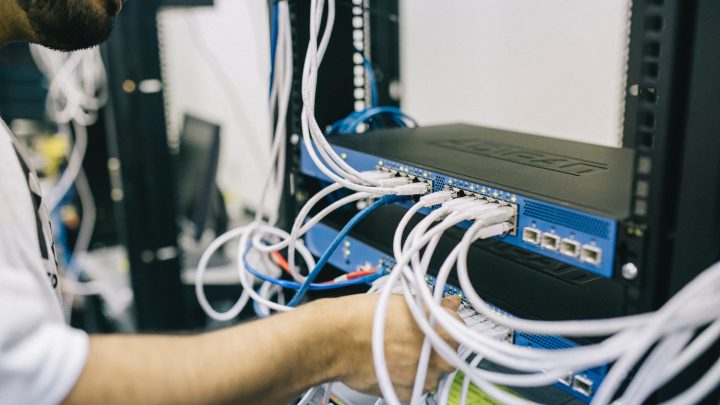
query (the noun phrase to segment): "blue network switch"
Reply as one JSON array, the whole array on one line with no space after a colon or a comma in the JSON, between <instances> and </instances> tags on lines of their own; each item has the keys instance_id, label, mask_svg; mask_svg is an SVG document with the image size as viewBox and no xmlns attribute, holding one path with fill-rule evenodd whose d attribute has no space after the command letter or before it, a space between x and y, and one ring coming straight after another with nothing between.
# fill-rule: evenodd
<instances>
[{"instance_id":1,"label":"blue network switch","mask_svg":"<svg viewBox=\"0 0 720 405\"><path fill-rule=\"evenodd\" d=\"M518 212L516 229L513 233L497 238L504 242L573 266L603 277L609 278L613 275L617 225L617 221L610 218L573 209L486 184L474 182L447 174L378 157L335 145L336 152L353 167L360 171L379 169L391 171L400 175L430 182L434 191L445 189L453 189L461 193L474 194L516 206ZM330 181L314 164L308 154L307 150L303 147L301 153L301 173L326 181Z\"/></svg>"}]
</instances>

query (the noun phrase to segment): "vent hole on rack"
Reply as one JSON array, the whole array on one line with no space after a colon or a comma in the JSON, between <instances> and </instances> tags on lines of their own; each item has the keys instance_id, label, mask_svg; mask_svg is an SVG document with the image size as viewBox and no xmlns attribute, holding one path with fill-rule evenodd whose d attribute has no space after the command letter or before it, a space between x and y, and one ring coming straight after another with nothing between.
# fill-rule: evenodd
<instances>
[{"instance_id":1,"label":"vent hole on rack","mask_svg":"<svg viewBox=\"0 0 720 405\"><path fill-rule=\"evenodd\" d=\"M648 31L660 32L663 28L663 24L664 24L662 17L658 16L651 16L646 18L645 22L645 26Z\"/></svg>"},{"instance_id":2,"label":"vent hole on rack","mask_svg":"<svg viewBox=\"0 0 720 405\"><path fill-rule=\"evenodd\" d=\"M657 79L659 75L659 66L657 63L651 62L647 62L643 64L642 72L644 76L654 79Z\"/></svg>"},{"instance_id":3,"label":"vent hole on rack","mask_svg":"<svg viewBox=\"0 0 720 405\"><path fill-rule=\"evenodd\" d=\"M650 112L644 112L640 117L640 124L645 127L650 128L654 128L655 124L655 117L654 113Z\"/></svg>"},{"instance_id":4,"label":"vent hole on rack","mask_svg":"<svg viewBox=\"0 0 720 405\"><path fill-rule=\"evenodd\" d=\"M648 131L639 131L637 134L638 139L638 143L642 146L648 149L652 149L654 142L654 137L652 132Z\"/></svg>"},{"instance_id":5,"label":"vent hole on rack","mask_svg":"<svg viewBox=\"0 0 720 405\"><path fill-rule=\"evenodd\" d=\"M657 58L660 56L661 52L661 47L660 43L656 42L646 42L643 47L643 54L646 56L650 57Z\"/></svg>"}]
</instances>

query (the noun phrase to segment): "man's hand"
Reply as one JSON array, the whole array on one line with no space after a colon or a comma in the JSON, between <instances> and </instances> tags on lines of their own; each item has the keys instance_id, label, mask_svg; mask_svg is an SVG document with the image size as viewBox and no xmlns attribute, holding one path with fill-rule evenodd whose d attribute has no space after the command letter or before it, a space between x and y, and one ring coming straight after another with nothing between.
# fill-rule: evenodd
<instances>
[{"instance_id":1,"label":"man's hand","mask_svg":"<svg viewBox=\"0 0 720 405\"><path fill-rule=\"evenodd\" d=\"M372 361L371 337L373 318L378 299L378 295L358 295L334 299L324 299L304 305L293 311L218 331L194 336L91 336L86 366L76 385L66 398L68 404L102 403L107 404L141 403L148 404L195 404L214 403L285 404L309 387L326 382L341 380L360 391L379 394ZM409 400L424 336L416 325L402 297L393 296L388 309L388 320L385 333L387 358L392 379L400 398ZM433 355L425 388L434 387L441 372L450 371L451 367ZM460 302L456 299L443 302L449 311L455 312Z\"/></svg>"},{"instance_id":2,"label":"man's hand","mask_svg":"<svg viewBox=\"0 0 720 405\"><path fill-rule=\"evenodd\" d=\"M373 318L379 295L373 294L344 297L332 300L333 316L343 317L348 326L343 338L343 346L340 351L341 380L354 389L376 395L380 394L376 379L372 357L371 338ZM392 381L400 400L410 400L424 335L416 324L402 296L394 295L391 299L388 311L385 333L385 353ZM435 387L441 374L453 371L452 367L433 352L424 388L429 390ZM460 303L459 297L448 297L441 304L454 315ZM441 329L437 330L449 342L456 346Z\"/></svg>"}]
</instances>

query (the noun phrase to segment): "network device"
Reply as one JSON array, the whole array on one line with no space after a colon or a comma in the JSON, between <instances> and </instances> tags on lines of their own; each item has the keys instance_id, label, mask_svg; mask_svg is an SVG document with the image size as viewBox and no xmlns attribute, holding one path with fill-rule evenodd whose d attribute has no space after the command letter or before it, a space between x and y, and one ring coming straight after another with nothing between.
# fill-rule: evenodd
<instances>
[{"instance_id":1,"label":"network device","mask_svg":"<svg viewBox=\"0 0 720 405\"><path fill-rule=\"evenodd\" d=\"M617 223L628 217L631 186L630 177L633 155L631 150L597 146L501 130L459 124L408 129L384 130L361 135L330 138L336 150L351 166L359 170L381 170L429 183L434 191L449 189L460 195L471 195L517 208L515 228L510 234L498 238L503 242L567 264L605 278L611 278L615 272L615 259ZM313 177L324 178L303 150L302 172Z\"/></svg>"}]
</instances>

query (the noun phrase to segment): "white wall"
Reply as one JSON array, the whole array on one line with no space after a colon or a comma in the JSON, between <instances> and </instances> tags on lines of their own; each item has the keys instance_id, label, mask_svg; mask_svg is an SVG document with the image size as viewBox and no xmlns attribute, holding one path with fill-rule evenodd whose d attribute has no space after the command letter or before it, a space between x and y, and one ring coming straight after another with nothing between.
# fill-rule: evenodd
<instances>
[{"instance_id":1,"label":"white wall","mask_svg":"<svg viewBox=\"0 0 720 405\"><path fill-rule=\"evenodd\" d=\"M460 121L619 147L623 107L621 102L624 74L628 0L401 0L401 29L403 108L423 124Z\"/></svg>"},{"instance_id":2,"label":"white wall","mask_svg":"<svg viewBox=\"0 0 720 405\"><path fill-rule=\"evenodd\" d=\"M260 173L265 169L269 153L270 119L268 114L269 30L266 0L216 0L216 7L167 9L160 12L159 19L168 115L171 137L176 137L182 124L182 113L189 112L222 125L222 145L218 181L231 205L247 205L254 209L259 201L259 191L262 185Z\"/></svg>"}]
</instances>

